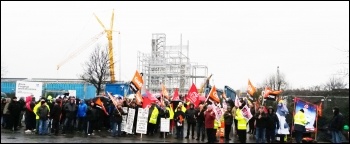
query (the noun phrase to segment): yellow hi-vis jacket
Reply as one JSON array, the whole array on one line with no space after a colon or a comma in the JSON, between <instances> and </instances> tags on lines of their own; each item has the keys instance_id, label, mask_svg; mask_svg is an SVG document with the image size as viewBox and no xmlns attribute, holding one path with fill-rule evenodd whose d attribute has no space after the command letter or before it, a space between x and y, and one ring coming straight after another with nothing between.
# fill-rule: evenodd
<instances>
[{"instance_id":1,"label":"yellow hi-vis jacket","mask_svg":"<svg viewBox=\"0 0 350 144\"><path fill-rule=\"evenodd\" d=\"M307 121L307 120L304 113L300 111L299 111L295 114L294 119L294 124L298 124L304 126L306 125Z\"/></svg>"},{"instance_id":2,"label":"yellow hi-vis jacket","mask_svg":"<svg viewBox=\"0 0 350 144\"><path fill-rule=\"evenodd\" d=\"M181 108L184 113L185 113L187 109L183 106L181 107L183 108ZM175 112L177 112L177 108L176 107Z\"/></svg>"},{"instance_id":3,"label":"yellow hi-vis jacket","mask_svg":"<svg viewBox=\"0 0 350 144\"><path fill-rule=\"evenodd\" d=\"M33 111L36 116L36 120L39 120L39 115L37 115L38 108L41 106L41 102L38 103L38 105L37 103L33 109ZM49 111L50 113L50 109L48 105L46 105Z\"/></svg>"},{"instance_id":4,"label":"yellow hi-vis jacket","mask_svg":"<svg viewBox=\"0 0 350 144\"><path fill-rule=\"evenodd\" d=\"M169 119L171 119L172 120L174 116L174 112L173 112L172 108L166 107L166 108L169 112Z\"/></svg>"},{"instance_id":5,"label":"yellow hi-vis jacket","mask_svg":"<svg viewBox=\"0 0 350 144\"><path fill-rule=\"evenodd\" d=\"M218 128L220 124L221 123L217 120L214 120L214 125L213 129L218 129Z\"/></svg>"},{"instance_id":6,"label":"yellow hi-vis jacket","mask_svg":"<svg viewBox=\"0 0 350 144\"><path fill-rule=\"evenodd\" d=\"M154 124L158 123L157 122L157 118L159 113L158 108L154 107L154 108L151 115L149 122L149 123Z\"/></svg>"},{"instance_id":7,"label":"yellow hi-vis jacket","mask_svg":"<svg viewBox=\"0 0 350 144\"><path fill-rule=\"evenodd\" d=\"M236 110L236 114L235 119L238 121L237 125L237 129L240 130L246 130L247 128L246 124L247 126L247 122L246 120L243 116L242 111L239 109Z\"/></svg>"}]
</instances>

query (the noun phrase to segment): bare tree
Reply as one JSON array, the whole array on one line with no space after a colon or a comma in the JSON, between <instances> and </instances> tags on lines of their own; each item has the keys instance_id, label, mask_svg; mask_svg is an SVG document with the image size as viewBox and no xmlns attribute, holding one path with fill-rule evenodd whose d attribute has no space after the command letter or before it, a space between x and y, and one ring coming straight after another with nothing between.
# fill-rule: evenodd
<instances>
[{"instance_id":1,"label":"bare tree","mask_svg":"<svg viewBox=\"0 0 350 144\"><path fill-rule=\"evenodd\" d=\"M273 74L272 74L267 78L265 80L264 85L270 87L272 88L270 89L277 90L286 89L288 85L288 83L286 81L285 75L282 73L277 74L279 75Z\"/></svg>"},{"instance_id":2,"label":"bare tree","mask_svg":"<svg viewBox=\"0 0 350 144\"><path fill-rule=\"evenodd\" d=\"M94 85L95 86L97 90L96 91L98 95L100 93L102 89L102 86L110 77L109 73L110 75L109 64L110 64L107 50L106 48L102 49L100 48L103 47L98 45L95 49L91 54L88 61L86 63L85 61L84 72L81 76L80 74L80 76L83 80Z\"/></svg>"},{"instance_id":3,"label":"bare tree","mask_svg":"<svg viewBox=\"0 0 350 144\"><path fill-rule=\"evenodd\" d=\"M338 78L334 76L330 78L328 82L324 85L324 90L330 91L334 89L344 89L347 85L342 78Z\"/></svg>"}]
</instances>

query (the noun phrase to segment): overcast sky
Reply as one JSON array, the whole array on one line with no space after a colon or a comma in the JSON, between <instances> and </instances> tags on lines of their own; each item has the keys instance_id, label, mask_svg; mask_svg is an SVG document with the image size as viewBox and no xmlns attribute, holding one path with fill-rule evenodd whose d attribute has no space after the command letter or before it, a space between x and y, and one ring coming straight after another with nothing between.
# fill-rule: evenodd
<instances>
[{"instance_id":1,"label":"overcast sky","mask_svg":"<svg viewBox=\"0 0 350 144\"><path fill-rule=\"evenodd\" d=\"M78 74L82 73L82 65L97 43L104 44L107 40L105 36L74 58L61 67L57 72L56 65L72 52L103 30L92 14L95 13L108 28L113 8L115 12L114 30L121 31L121 35L114 34L114 42L115 59L121 62L121 79L118 72L116 78L120 80L130 81L137 67L137 51L150 53L152 33L166 33L167 45L180 45L180 33L184 42L189 41L191 61L209 66L209 73L214 74L211 82L221 89L225 84L235 89L245 89L249 78L254 85L261 85L268 76L276 72L277 65L292 88L303 88L325 83L331 77L343 69L349 67L341 63L348 62L348 53L342 51L349 51L349 2L236 2L5 2L1 1L1 65L8 69L5 77L48 78L77 78Z\"/></svg>"}]
</instances>

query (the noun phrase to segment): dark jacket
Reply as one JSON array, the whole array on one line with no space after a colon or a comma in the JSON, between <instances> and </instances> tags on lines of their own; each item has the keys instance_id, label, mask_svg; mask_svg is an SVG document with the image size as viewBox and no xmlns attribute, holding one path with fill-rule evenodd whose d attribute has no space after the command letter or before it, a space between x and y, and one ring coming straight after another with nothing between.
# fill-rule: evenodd
<instances>
[{"instance_id":1,"label":"dark jacket","mask_svg":"<svg viewBox=\"0 0 350 144\"><path fill-rule=\"evenodd\" d=\"M66 113L66 118L70 118L71 119L75 118L76 114L75 114L77 110L77 108L75 104L73 103L66 103L64 108Z\"/></svg>"},{"instance_id":2,"label":"dark jacket","mask_svg":"<svg viewBox=\"0 0 350 144\"><path fill-rule=\"evenodd\" d=\"M231 113L231 111L226 111L224 114L224 119L225 125L232 125L233 123L233 117Z\"/></svg>"},{"instance_id":3,"label":"dark jacket","mask_svg":"<svg viewBox=\"0 0 350 144\"><path fill-rule=\"evenodd\" d=\"M48 120L50 111L49 110L47 106L45 105L43 105L38 108L37 115L38 115L40 120Z\"/></svg>"},{"instance_id":4,"label":"dark jacket","mask_svg":"<svg viewBox=\"0 0 350 144\"><path fill-rule=\"evenodd\" d=\"M10 113L11 116L15 117L19 117L22 109L23 109L23 105L22 107L21 104L19 102L15 101L12 100L9 104L8 109Z\"/></svg>"},{"instance_id":5,"label":"dark jacket","mask_svg":"<svg viewBox=\"0 0 350 144\"><path fill-rule=\"evenodd\" d=\"M205 112L204 107L202 111L201 112L198 108L196 111L196 119L197 123L204 123L205 120L204 113Z\"/></svg>"},{"instance_id":6,"label":"dark jacket","mask_svg":"<svg viewBox=\"0 0 350 144\"><path fill-rule=\"evenodd\" d=\"M127 113L124 112L122 108L117 108L119 109L115 108L114 108L111 119L111 122L121 123L122 121L122 115L126 115Z\"/></svg>"},{"instance_id":7,"label":"dark jacket","mask_svg":"<svg viewBox=\"0 0 350 144\"><path fill-rule=\"evenodd\" d=\"M271 114L268 110L267 119L267 124L266 128L270 130L279 129L280 125L279 127L279 120L276 114L277 113L275 113L273 108L269 108L269 110L272 109L272 113Z\"/></svg>"},{"instance_id":8,"label":"dark jacket","mask_svg":"<svg viewBox=\"0 0 350 144\"><path fill-rule=\"evenodd\" d=\"M187 109L185 113L186 119L188 123L196 123L196 119L195 118L196 112L194 108L191 108ZM190 106L194 106L191 102Z\"/></svg>"},{"instance_id":9,"label":"dark jacket","mask_svg":"<svg viewBox=\"0 0 350 144\"><path fill-rule=\"evenodd\" d=\"M267 117L265 113L263 111L261 114L261 118L259 118L260 112L257 112L255 116L256 126L258 128L266 128L267 124Z\"/></svg>"},{"instance_id":10,"label":"dark jacket","mask_svg":"<svg viewBox=\"0 0 350 144\"><path fill-rule=\"evenodd\" d=\"M183 127L185 117L185 113L181 111L176 111L174 115L174 120L176 123L179 122L183 123L182 124ZM180 121L180 117L181 115L183 119L182 122Z\"/></svg>"},{"instance_id":11,"label":"dark jacket","mask_svg":"<svg viewBox=\"0 0 350 144\"><path fill-rule=\"evenodd\" d=\"M55 103L51 111L51 116L50 117L55 120L60 120L60 118L62 113L62 109L60 105L60 103Z\"/></svg>"},{"instance_id":12,"label":"dark jacket","mask_svg":"<svg viewBox=\"0 0 350 144\"><path fill-rule=\"evenodd\" d=\"M89 106L87 110L86 117L88 121L96 121L97 120L97 116L96 118L97 115L96 112L97 114L97 110L96 106Z\"/></svg>"},{"instance_id":13,"label":"dark jacket","mask_svg":"<svg viewBox=\"0 0 350 144\"><path fill-rule=\"evenodd\" d=\"M329 126L329 130L334 131L341 131L343 128L344 124L345 120L344 122L344 116L340 113L338 108L334 108L334 115L331 121Z\"/></svg>"}]
</instances>

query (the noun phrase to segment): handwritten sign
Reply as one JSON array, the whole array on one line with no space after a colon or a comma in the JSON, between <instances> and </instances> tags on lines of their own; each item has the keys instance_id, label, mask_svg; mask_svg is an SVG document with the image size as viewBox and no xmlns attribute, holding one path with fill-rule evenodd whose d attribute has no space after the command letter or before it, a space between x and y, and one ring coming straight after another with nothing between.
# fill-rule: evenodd
<instances>
[{"instance_id":1,"label":"handwritten sign","mask_svg":"<svg viewBox=\"0 0 350 144\"><path fill-rule=\"evenodd\" d=\"M130 133L128 134L132 134L133 124L134 123L135 109L130 108L128 112L126 127L125 128L125 132Z\"/></svg>"},{"instance_id":2,"label":"handwritten sign","mask_svg":"<svg viewBox=\"0 0 350 144\"><path fill-rule=\"evenodd\" d=\"M148 108L144 109L143 108L139 108L138 111L137 120L136 133L147 134L147 130L148 118L149 110Z\"/></svg>"},{"instance_id":3,"label":"handwritten sign","mask_svg":"<svg viewBox=\"0 0 350 144\"><path fill-rule=\"evenodd\" d=\"M127 115L122 115L122 122L121 127L121 131L124 131L125 133L125 129L127 120ZM128 107L124 107L122 108L124 113L128 113Z\"/></svg>"},{"instance_id":4,"label":"handwritten sign","mask_svg":"<svg viewBox=\"0 0 350 144\"><path fill-rule=\"evenodd\" d=\"M171 119L161 118L161 122L160 125L161 123L160 131L163 132L170 132L170 120Z\"/></svg>"}]
</instances>

